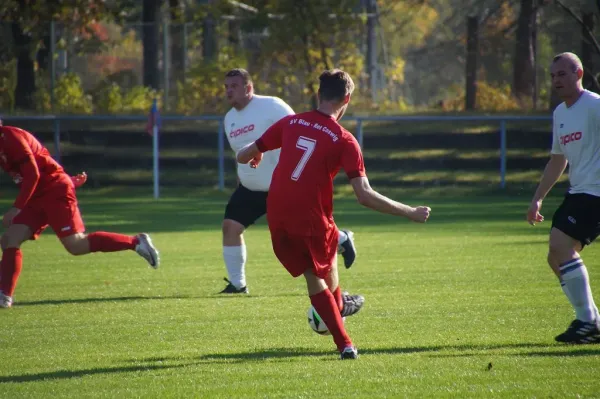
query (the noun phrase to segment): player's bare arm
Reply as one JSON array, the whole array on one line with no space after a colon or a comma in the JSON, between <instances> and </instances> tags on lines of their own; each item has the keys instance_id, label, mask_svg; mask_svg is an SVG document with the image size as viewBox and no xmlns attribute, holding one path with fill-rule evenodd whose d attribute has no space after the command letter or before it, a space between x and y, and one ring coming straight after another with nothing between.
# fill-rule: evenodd
<instances>
[{"instance_id":1,"label":"player's bare arm","mask_svg":"<svg viewBox=\"0 0 600 399\"><path fill-rule=\"evenodd\" d=\"M567 161L564 155L560 154L552 154L545 168L539 184L533 197L527 213L527 221L532 225L542 222L545 218L540 213L543 201L551 189L556 183L563 173L567 165Z\"/></svg>"},{"instance_id":2,"label":"player's bare arm","mask_svg":"<svg viewBox=\"0 0 600 399\"><path fill-rule=\"evenodd\" d=\"M399 216L405 217L415 222L423 223L427 221L430 214L431 208L424 206L412 207L396 201L392 200L372 189L370 185L367 177L357 177L350 180L356 196L360 204L379 212Z\"/></svg>"},{"instance_id":3,"label":"player's bare arm","mask_svg":"<svg viewBox=\"0 0 600 399\"><path fill-rule=\"evenodd\" d=\"M256 168L262 160L263 156L262 152L258 148L255 142L252 143L245 146L236 154L236 158L239 163L245 164L250 163L251 168Z\"/></svg>"}]
</instances>

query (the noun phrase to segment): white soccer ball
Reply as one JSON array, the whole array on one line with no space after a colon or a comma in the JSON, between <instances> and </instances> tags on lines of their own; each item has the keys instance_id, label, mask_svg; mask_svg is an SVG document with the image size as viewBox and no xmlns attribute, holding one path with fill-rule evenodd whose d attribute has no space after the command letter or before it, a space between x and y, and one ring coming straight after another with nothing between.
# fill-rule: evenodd
<instances>
[{"instance_id":1,"label":"white soccer ball","mask_svg":"<svg viewBox=\"0 0 600 399\"><path fill-rule=\"evenodd\" d=\"M321 335L329 335L331 334L328 328L317 312L311 304L308 310L307 316L309 325L313 331ZM345 317L341 320L345 321Z\"/></svg>"}]
</instances>

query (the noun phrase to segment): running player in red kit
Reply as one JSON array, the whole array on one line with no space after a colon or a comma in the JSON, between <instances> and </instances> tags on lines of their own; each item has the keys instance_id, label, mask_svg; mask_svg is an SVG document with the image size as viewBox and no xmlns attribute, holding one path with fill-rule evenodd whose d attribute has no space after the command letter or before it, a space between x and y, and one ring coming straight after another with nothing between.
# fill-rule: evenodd
<instances>
[{"instance_id":1,"label":"running player in red kit","mask_svg":"<svg viewBox=\"0 0 600 399\"><path fill-rule=\"evenodd\" d=\"M92 252L111 252L127 250L134 250L154 268L159 267L159 254L148 235L142 234L131 236L107 232L97 232L86 234L83 221L81 217L75 192L75 188L85 183L87 177L84 173L71 178L50 155L47 149L30 133L17 127L3 126L0 120L0 167L11 176L20 189L19 193L12 207L3 216L2 225L6 229L0 240L2 255L0 266L0 308L10 308L13 303L13 295L22 266L21 244L27 240L36 238L49 224L67 251L74 255L82 255Z\"/></svg>"},{"instance_id":2,"label":"running player in red kit","mask_svg":"<svg viewBox=\"0 0 600 399\"><path fill-rule=\"evenodd\" d=\"M345 329L342 318L358 312L364 303L363 296L343 294L339 286L336 254L338 234L333 217L333 180L339 170L343 168L360 203L379 212L405 217L416 222L424 222L429 218L430 208L423 206L414 208L392 200L376 192L370 187L365 170L361 150L355 138L337 122L345 113L355 85L347 72L339 70L325 71L320 77L318 110L285 117L268 129L261 138L241 149L236 156L239 163L250 163L251 167L259 167L263 152L281 148L280 160L274 172L267 202L268 223L274 251L279 260L293 277L304 275L312 305L329 328L342 359L354 359L358 357L358 353Z\"/></svg>"}]
</instances>

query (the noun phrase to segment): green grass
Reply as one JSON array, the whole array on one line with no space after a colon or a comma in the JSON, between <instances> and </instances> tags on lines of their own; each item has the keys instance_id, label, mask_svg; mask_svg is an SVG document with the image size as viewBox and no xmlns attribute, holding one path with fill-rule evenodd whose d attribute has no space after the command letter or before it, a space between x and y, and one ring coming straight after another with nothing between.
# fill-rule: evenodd
<instances>
[{"instance_id":1,"label":"green grass","mask_svg":"<svg viewBox=\"0 0 600 399\"><path fill-rule=\"evenodd\" d=\"M367 211L340 190L335 213L338 225L355 230L359 256L353 269L339 271L343 288L366 296L365 308L345 323L362 356L358 361L339 362L330 338L311 333L304 316L309 305L302 280L293 280L274 258L264 220L247 231L249 296L232 298L214 295L223 285L224 268L221 258L220 222L227 195L213 192L165 190L166 196L158 202L142 191L127 195L114 189L81 192L80 204L89 230L113 230L125 233L150 232L162 254L162 267L154 272L132 252L73 257L66 254L52 234L44 234L38 242L24 244L24 266L13 309L1 312L0 359L0 398L97 397L110 398L221 397L310 398L449 397L598 397L600 393L600 346L569 347L555 344L552 337L566 327L574 315L545 262L548 223L532 228L523 221L531 193L495 194L472 192L403 190L390 192L406 202L433 206L432 219L424 226ZM596 291L600 290L599 247L593 245L583 253ZM547 199L544 211L548 219L561 199L554 197ZM0 202L7 208L9 195Z\"/></svg>"}]
</instances>

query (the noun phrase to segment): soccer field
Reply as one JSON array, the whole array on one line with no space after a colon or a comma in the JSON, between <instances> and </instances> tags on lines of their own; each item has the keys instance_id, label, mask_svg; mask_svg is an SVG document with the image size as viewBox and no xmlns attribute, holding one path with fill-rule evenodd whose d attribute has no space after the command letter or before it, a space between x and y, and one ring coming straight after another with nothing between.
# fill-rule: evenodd
<instances>
[{"instance_id":1,"label":"soccer field","mask_svg":"<svg viewBox=\"0 0 600 399\"><path fill-rule=\"evenodd\" d=\"M150 232L161 253L162 267L155 271L133 252L68 256L53 234L44 234L38 242L23 245L24 266L12 309L0 312L0 398L101 397L295 398L466 397L600 397L600 346L567 346L555 344L553 337L564 330L573 318L572 310L545 261L550 218L561 198L551 196L543 206L547 221L533 228L523 220L532 193L484 195L409 194L396 198L414 205L430 205L434 210L426 226L378 214L360 206L349 197L337 198L335 214L338 226L354 230L359 257L351 270L339 269L342 288L366 297L364 309L345 323L361 355L357 361L339 361L331 338L312 333L305 318L309 304L303 279L292 279L274 258L265 221L247 231L249 296L226 297L214 294L224 287L220 223L228 195L215 193L169 196L155 202L148 194L127 196L109 191L83 191L79 200L88 230L112 230L125 233ZM600 299L600 247L597 243L583 252L596 294ZM2 196L3 209L10 206L9 198Z\"/></svg>"}]
</instances>

